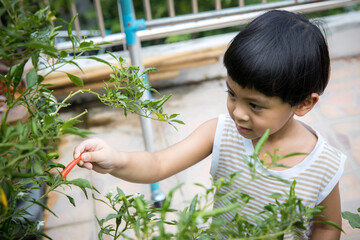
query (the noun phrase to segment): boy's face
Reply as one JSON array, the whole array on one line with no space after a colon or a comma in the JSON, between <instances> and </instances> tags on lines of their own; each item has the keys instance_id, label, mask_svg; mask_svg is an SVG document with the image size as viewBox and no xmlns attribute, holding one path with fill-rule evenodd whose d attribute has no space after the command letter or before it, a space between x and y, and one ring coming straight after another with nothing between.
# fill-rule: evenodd
<instances>
[{"instance_id":1,"label":"boy's face","mask_svg":"<svg viewBox=\"0 0 360 240\"><path fill-rule=\"evenodd\" d=\"M236 125L238 132L244 137L248 139L255 140L261 137L269 127L271 136L274 137L278 134L280 134L289 127L293 119L295 107L291 107L290 104L283 102L281 98L277 97L269 97L256 90L247 88L243 88L229 77L228 77L226 82L228 90L227 107L230 115Z\"/></svg>"}]
</instances>

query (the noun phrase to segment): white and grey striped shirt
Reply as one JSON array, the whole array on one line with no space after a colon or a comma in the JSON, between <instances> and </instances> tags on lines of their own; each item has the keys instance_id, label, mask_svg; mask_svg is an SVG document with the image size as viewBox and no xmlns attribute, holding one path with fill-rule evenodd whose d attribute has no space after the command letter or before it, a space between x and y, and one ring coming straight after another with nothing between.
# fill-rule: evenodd
<instances>
[{"instance_id":1,"label":"white and grey striped shirt","mask_svg":"<svg viewBox=\"0 0 360 240\"><path fill-rule=\"evenodd\" d=\"M317 136L318 140L316 145L312 152L300 163L288 169L277 171L264 168L259 164L255 170L265 176L253 181L241 189L241 192L249 195L254 198L250 202L249 206L245 207L241 214L254 215L263 210L264 206L275 201L269 196L273 193L283 193L283 191L289 192L290 186L272 177L274 175L283 179L290 181L296 180L295 194L302 199L305 206L312 208L323 201L337 184L343 172L346 157L343 153L332 147L323 139L321 135L310 127L304 124L305 126ZM240 171L241 175L235 181L232 188L226 187L222 187L218 192L226 194L230 192L235 188L240 188L250 180L251 176L248 166L243 159L253 154L254 150L252 141L241 136L238 132L232 119L226 115L220 115L218 121L213 148L212 159L211 174L215 181L221 178L226 179L229 174ZM214 207L224 207L229 201L230 198L215 202ZM307 231L301 233L302 237L299 239L306 239L311 233L311 223L309 223ZM222 216L229 221L235 216L231 213L227 213ZM286 235L284 239L296 239L295 234Z\"/></svg>"}]
</instances>

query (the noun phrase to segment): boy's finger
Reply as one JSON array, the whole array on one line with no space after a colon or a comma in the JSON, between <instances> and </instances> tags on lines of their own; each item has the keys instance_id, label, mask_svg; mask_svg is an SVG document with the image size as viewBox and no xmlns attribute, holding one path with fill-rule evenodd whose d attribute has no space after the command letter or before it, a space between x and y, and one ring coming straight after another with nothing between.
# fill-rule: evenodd
<instances>
[{"instance_id":1,"label":"boy's finger","mask_svg":"<svg viewBox=\"0 0 360 240\"><path fill-rule=\"evenodd\" d=\"M86 162L86 164L84 161L80 160L78 164L79 167L85 168L91 170L93 167L91 163L90 162Z\"/></svg>"},{"instance_id":2,"label":"boy's finger","mask_svg":"<svg viewBox=\"0 0 360 240\"><path fill-rule=\"evenodd\" d=\"M83 167L84 167L89 170L92 170L93 169L93 165L91 163L87 162L86 161L83 165Z\"/></svg>"},{"instance_id":3,"label":"boy's finger","mask_svg":"<svg viewBox=\"0 0 360 240\"><path fill-rule=\"evenodd\" d=\"M94 143L93 144L94 140L90 139L88 139L82 142L77 146L75 147L73 156L75 157L73 158L77 158L81 153L88 151L91 151L93 147Z\"/></svg>"},{"instance_id":4,"label":"boy's finger","mask_svg":"<svg viewBox=\"0 0 360 240\"><path fill-rule=\"evenodd\" d=\"M78 156L82 153L78 150L74 150L74 151L73 155L74 159L80 157Z\"/></svg>"},{"instance_id":5,"label":"boy's finger","mask_svg":"<svg viewBox=\"0 0 360 240\"><path fill-rule=\"evenodd\" d=\"M85 145L83 143L83 142L81 143L77 146L75 148L73 153L73 157L75 158L79 157L80 154L84 152L85 148Z\"/></svg>"}]
</instances>

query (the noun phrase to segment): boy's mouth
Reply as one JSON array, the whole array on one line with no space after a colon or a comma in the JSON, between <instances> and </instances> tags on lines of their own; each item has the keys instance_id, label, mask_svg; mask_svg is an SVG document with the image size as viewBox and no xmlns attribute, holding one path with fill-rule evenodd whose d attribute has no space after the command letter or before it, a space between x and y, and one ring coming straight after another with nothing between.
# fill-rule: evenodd
<instances>
[{"instance_id":1,"label":"boy's mouth","mask_svg":"<svg viewBox=\"0 0 360 240\"><path fill-rule=\"evenodd\" d=\"M237 130L241 133L245 134L249 134L247 133L251 132L251 129L243 127L236 125Z\"/></svg>"}]
</instances>

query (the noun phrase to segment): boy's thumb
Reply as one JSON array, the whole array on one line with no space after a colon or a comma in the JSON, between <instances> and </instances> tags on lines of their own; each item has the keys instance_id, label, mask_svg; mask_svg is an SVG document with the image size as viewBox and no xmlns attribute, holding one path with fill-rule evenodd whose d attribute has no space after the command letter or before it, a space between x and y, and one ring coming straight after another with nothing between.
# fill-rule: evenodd
<instances>
[{"instance_id":1,"label":"boy's thumb","mask_svg":"<svg viewBox=\"0 0 360 240\"><path fill-rule=\"evenodd\" d=\"M82 154L82 160L85 162L99 162L97 161L101 160L102 156L101 152L97 151L95 152L86 152Z\"/></svg>"},{"instance_id":2,"label":"boy's thumb","mask_svg":"<svg viewBox=\"0 0 360 240\"><path fill-rule=\"evenodd\" d=\"M90 162L91 160L91 153L89 152L85 152L87 153L83 153L82 156L82 160L85 162Z\"/></svg>"}]
</instances>

